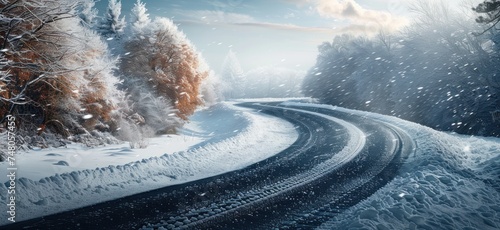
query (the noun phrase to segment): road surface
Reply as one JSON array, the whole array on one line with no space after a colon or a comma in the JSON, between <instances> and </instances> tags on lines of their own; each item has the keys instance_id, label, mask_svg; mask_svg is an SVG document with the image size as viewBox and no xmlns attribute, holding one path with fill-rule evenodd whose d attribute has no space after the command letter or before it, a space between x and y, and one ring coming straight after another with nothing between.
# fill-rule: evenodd
<instances>
[{"instance_id":1,"label":"road surface","mask_svg":"<svg viewBox=\"0 0 500 230\"><path fill-rule=\"evenodd\" d=\"M320 225L344 210L358 203L372 194L392 180L408 155L414 151L414 143L404 131L387 123L334 110L296 106L284 106L277 103L243 103L238 105L282 118L294 124L299 134L299 138L292 146L272 157L243 169L198 181L168 187L66 212L4 226L4 229L138 229L145 226L151 229L227 229L311 229Z\"/></svg>"}]
</instances>

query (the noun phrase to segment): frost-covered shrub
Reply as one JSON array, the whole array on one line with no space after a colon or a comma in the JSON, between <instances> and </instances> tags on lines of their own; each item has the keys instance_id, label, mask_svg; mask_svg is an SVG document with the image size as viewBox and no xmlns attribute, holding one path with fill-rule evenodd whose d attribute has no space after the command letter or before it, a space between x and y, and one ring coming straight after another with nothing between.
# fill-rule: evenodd
<instances>
[{"instance_id":1,"label":"frost-covered shrub","mask_svg":"<svg viewBox=\"0 0 500 230\"><path fill-rule=\"evenodd\" d=\"M207 74L201 83L199 90L199 97L203 104L208 107L214 105L219 102L224 98L222 88L223 83L219 76L211 69L206 61L200 53L198 55L198 71Z\"/></svg>"},{"instance_id":2,"label":"frost-covered shrub","mask_svg":"<svg viewBox=\"0 0 500 230\"><path fill-rule=\"evenodd\" d=\"M221 89L222 85L222 82L214 72L215 71L209 71L209 73L207 77L202 82L200 87L201 93L200 91L201 100L203 101L204 105L209 107L216 104L216 103L221 101L224 97Z\"/></svg>"},{"instance_id":3,"label":"frost-covered shrub","mask_svg":"<svg viewBox=\"0 0 500 230\"><path fill-rule=\"evenodd\" d=\"M122 94L115 88L118 80L112 73L116 63L108 54L106 45L96 33L81 25L80 21L75 15L75 8L76 4L72 1L49 1L32 0L0 5L4 9L1 24L2 41L5 58L12 63L3 68L11 76L7 79L3 79L2 84L6 89L6 94L0 102L1 117L8 113L14 115L18 118L18 126L28 134L39 134L50 130L67 137L73 134L86 133L97 128L107 131L112 120L112 115ZM19 16L25 17L18 21Z\"/></svg>"},{"instance_id":4,"label":"frost-covered shrub","mask_svg":"<svg viewBox=\"0 0 500 230\"><path fill-rule=\"evenodd\" d=\"M202 81L208 76L209 72L200 68L200 61L202 61L194 48L182 32L180 32L170 19L163 18L158 18L148 25L149 30L140 30L124 44L127 55L123 57L120 69L125 81L124 86L130 94L135 95L130 98L135 105L135 109L140 115L145 117L147 123L159 118L166 119L173 113L184 120L195 111L196 107L202 104L200 89ZM152 112L144 107L155 108L163 107L163 111ZM150 97L149 103L141 105L139 101ZM163 113L163 115L151 115L158 112ZM164 103L161 107L157 103Z\"/></svg>"},{"instance_id":5,"label":"frost-covered shrub","mask_svg":"<svg viewBox=\"0 0 500 230\"><path fill-rule=\"evenodd\" d=\"M132 116L127 119L120 120L119 127L117 131L118 136L121 140L129 142L130 147L134 149L137 148L143 148L147 147L149 143L147 138L154 136L155 134L151 127L147 126L141 126L140 122L139 122Z\"/></svg>"}]
</instances>

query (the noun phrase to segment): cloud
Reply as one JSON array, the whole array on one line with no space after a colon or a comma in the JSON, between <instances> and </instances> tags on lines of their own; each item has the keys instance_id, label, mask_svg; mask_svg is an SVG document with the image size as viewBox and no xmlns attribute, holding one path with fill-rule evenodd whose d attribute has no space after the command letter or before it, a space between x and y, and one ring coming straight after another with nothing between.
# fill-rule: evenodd
<instances>
[{"instance_id":1,"label":"cloud","mask_svg":"<svg viewBox=\"0 0 500 230\"><path fill-rule=\"evenodd\" d=\"M234 25L247 26L265 28L275 29L282 30L291 30L295 31L312 32L322 32L331 33L335 32L335 30L326 28L312 27L304 27L291 24L285 24L271 23L253 22L249 22L247 23L233 23Z\"/></svg>"},{"instance_id":2,"label":"cloud","mask_svg":"<svg viewBox=\"0 0 500 230\"><path fill-rule=\"evenodd\" d=\"M297 5L298 6L303 6L312 2L314 1L312 0L283 0L281 1Z\"/></svg>"},{"instance_id":3,"label":"cloud","mask_svg":"<svg viewBox=\"0 0 500 230\"><path fill-rule=\"evenodd\" d=\"M333 32L334 30L326 28L312 27L306 27L298 26L293 24L289 24L271 23L259 21L249 15L233 13L229 13L221 11L199 10L178 10L177 13L184 16L179 20L175 21L185 24L202 24L225 25L233 25L238 26L257 27L271 29L286 30L303 31L326 32Z\"/></svg>"},{"instance_id":4,"label":"cloud","mask_svg":"<svg viewBox=\"0 0 500 230\"><path fill-rule=\"evenodd\" d=\"M254 18L246 14L230 13L222 11L212 10L178 10L177 13L182 16L183 20L196 21L209 24L218 23L246 23L257 22Z\"/></svg>"},{"instance_id":5,"label":"cloud","mask_svg":"<svg viewBox=\"0 0 500 230\"><path fill-rule=\"evenodd\" d=\"M227 0L223 1L213 0L205 0L206 3L214 7L218 10L227 10L225 11L239 7L246 7L249 6L244 3L244 0Z\"/></svg>"},{"instance_id":6,"label":"cloud","mask_svg":"<svg viewBox=\"0 0 500 230\"><path fill-rule=\"evenodd\" d=\"M345 34L343 33L353 34L357 35L376 34L380 32L380 28L369 25L352 24L346 26L335 29L334 31L339 34Z\"/></svg>"},{"instance_id":7,"label":"cloud","mask_svg":"<svg viewBox=\"0 0 500 230\"><path fill-rule=\"evenodd\" d=\"M386 12L372 10L368 10L363 8L357 3L353 0L337 1L339 0L320 0L316 2L316 8L318 12L322 17L329 18L341 18L350 19L356 21L363 21L367 22L376 21L386 21L391 18L390 14Z\"/></svg>"},{"instance_id":8,"label":"cloud","mask_svg":"<svg viewBox=\"0 0 500 230\"><path fill-rule=\"evenodd\" d=\"M361 31L361 28L366 28L367 32L371 32L375 29L378 30L383 29L389 31L397 31L409 23L408 19L404 17L392 14L388 12L368 9L365 9L354 0L283 0L298 6L312 5L317 13L323 18L342 19L348 20L351 24L345 28L346 32L350 28L356 28L355 31Z\"/></svg>"},{"instance_id":9,"label":"cloud","mask_svg":"<svg viewBox=\"0 0 500 230\"><path fill-rule=\"evenodd\" d=\"M344 19L349 20L350 23L344 26L337 26L334 28L308 27L300 26L292 24L286 24L263 22L254 18L250 15L234 13L216 10L178 10L176 13L183 16L176 22L202 24L225 25L241 26L270 29L305 32L314 32L334 34L350 33L360 35L372 35L378 33L382 28L388 32L395 31L405 25L407 20L397 16L392 15L387 12L371 10L365 9L352 0L347 0L343 1L337 0L282 0L296 4L313 3L314 9L321 17L326 18Z\"/></svg>"},{"instance_id":10,"label":"cloud","mask_svg":"<svg viewBox=\"0 0 500 230\"><path fill-rule=\"evenodd\" d=\"M288 13L284 15L285 20L286 19L295 18L296 17L295 13L291 12L292 13Z\"/></svg>"}]
</instances>

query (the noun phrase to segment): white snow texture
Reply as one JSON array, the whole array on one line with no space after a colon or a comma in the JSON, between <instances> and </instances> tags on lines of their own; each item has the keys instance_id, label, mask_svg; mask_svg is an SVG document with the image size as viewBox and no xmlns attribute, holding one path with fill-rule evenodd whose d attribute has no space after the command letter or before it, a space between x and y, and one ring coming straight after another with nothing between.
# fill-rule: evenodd
<instances>
[{"instance_id":1,"label":"white snow texture","mask_svg":"<svg viewBox=\"0 0 500 230\"><path fill-rule=\"evenodd\" d=\"M417 149L404 165L395 179L372 196L326 223L318 229L451 229L484 230L500 228L500 139L469 136L440 132L421 125L393 117L372 113L346 109L327 105L317 105L291 102L284 104L293 105L303 105L338 110L379 120L392 124L405 130L417 144Z\"/></svg>"},{"instance_id":2,"label":"white snow texture","mask_svg":"<svg viewBox=\"0 0 500 230\"><path fill-rule=\"evenodd\" d=\"M297 133L292 125L282 120L233 106L228 103L223 103L209 109L197 112L179 136L165 136L151 139L149 147L145 150L128 148L126 144L92 149L79 148L74 144L65 149L53 149L33 151L19 155L19 173L25 173L17 183L18 211L18 221L58 212L170 185L182 183L219 174L241 168L271 156L286 148L296 140ZM415 153L411 155L394 180L367 199L322 225L320 229L484 229L500 229L500 215L500 163L500 139L494 138L474 137L441 132L410 122L393 117L330 106L286 101L286 105L312 106L338 110L383 121L402 128L413 138L417 145ZM0 185L0 198L2 203L6 202L7 188ZM83 158L79 160L69 161L76 150ZM50 169L57 169L59 173L54 175ZM0 169L5 170L8 166L2 163ZM0 224L6 224L6 218L2 218ZM275 99L261 99L262 103Z\"/></svg>"},{"instance_id":3,"label":"white snow texture","mask_svg":"<svg viewBox=\"0 0 500 230\"><path fill-rule=\"evenodd\" d=\"M293 125L285 121L268 115L258 114L253 111L236 107L230 104L222 103L205 110L199 111L191 118L191 123L186 125L181 135L175 137L165 136L151 140L150 147L143 149L130 149L127 144L93 149L84 149L73 143L66 149L48 149L22 153L17 157L20 176L16 185L16 221L24 220L73 209L154 189L204 178L239 169L265 159L285 149L297 139L298 135ZM7 186L0 186L0 205L6 208ZM7 164L3 161L0 165L0 174L7 175ZM6 212L2 212L1 225L7 224ZM170 152L168 148L185 149L174 153ZM9 184L4 177L4 185ZM63 172L52 175L56 171ZM182 146L176 146L178 142Z\"/></svg>"}]
</instances>

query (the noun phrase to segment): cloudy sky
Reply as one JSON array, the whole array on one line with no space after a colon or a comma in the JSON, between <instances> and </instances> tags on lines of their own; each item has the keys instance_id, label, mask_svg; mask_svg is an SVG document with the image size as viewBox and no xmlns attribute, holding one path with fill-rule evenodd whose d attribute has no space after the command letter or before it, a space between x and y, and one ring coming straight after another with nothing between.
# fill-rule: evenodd
<instances>
[{"instance_id":1,"label":"cloudy sky","mask_svg":"<svg viewBox=\"0 0 500 230\"><path fill-rule=\"evenodd\" d=\"M152 17L159 16L171 18L196 46L214 70L220 70L224 57L230 49L235 52L245 72L260 66L277 66L307 70L314 65L317 53L317 46L325 41L331 41L336 34L347 32L362 34L372 34L377 32L382 28L387 31L394 31L406 25L409 21L408 5L411 0L195 0L191 1L177 0L143 0ZM127 16L135 0L123 0L123 14ZM100 0L101 9L107 5L107 0Z\"/></svg>"}]
</instances>

